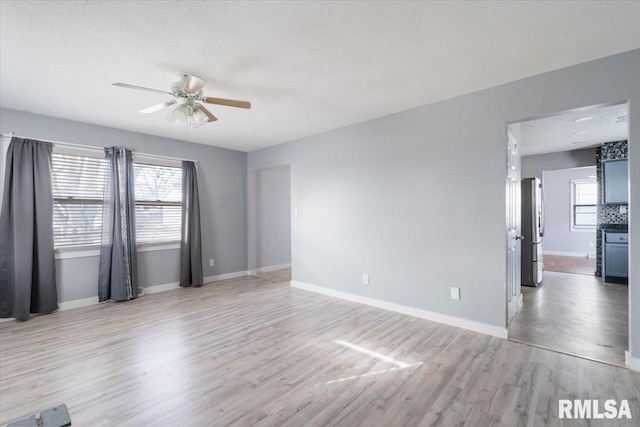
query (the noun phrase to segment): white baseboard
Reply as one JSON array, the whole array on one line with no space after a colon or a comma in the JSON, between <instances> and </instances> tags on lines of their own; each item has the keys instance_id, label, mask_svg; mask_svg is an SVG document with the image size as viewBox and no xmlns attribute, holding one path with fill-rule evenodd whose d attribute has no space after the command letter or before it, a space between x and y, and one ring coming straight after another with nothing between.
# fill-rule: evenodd
<instances>
[{"instance_id":1,"label":"white baseboard","mask_svg":"<svg viewBox=\"0 0 640 427\"><path fill-rule=\"evenodd\" d=\"M633 371L640 372L640 358L637 357L633 357L629 351L625 351L625 361L627 368Z\"/></svg>"},{"instance_id":2,"label":"white baseboard","mask_svg":"<svg viewBox=\"0 0 640 427\"><path fill-rule=\"evenodd\" d=\"M205 284L218 281L236 278L245 276L249 275L249 271L243 270L245 271L241 271L229 273L218 275L204 277L203 281L204 283Z\"/></svg>"},{"instance_id":3,"label":"white baseboard","mask_svg":"<svg viewBox=\"0 0 640 427\"><path fill-rule=\"evenodd\" d=\"M547 250L543 250L543 255L554 255L559 256L576 257L587 258L588 254L587 253L575 252L553 251Z\"/></svg>"},{"instance_id":4,"label":"white baseboard","mask_svg":"<svg viewBox=\"0 0 640 427\"><path fill-rule=\"evenodd\" d=\"M62 311L98 304L99 300L98 296L81 299L58 303L58 311Z\"/></svg>"},{"instance_id":5,"label":"white baseboard","mask_svg":"<svg viewBox=\"0 0 640 427\"><path fill-rule=\"evenodd\" d=\"M208 276L203 278L203 284L224 280L241 277L248 275L248 271L239 271L220 275ZM150 294L162 292L180 288L179 282L174 282L165 284L146 287L144 287L144 294Z\"/></svg>"},{"instance_id":6,"label":"white baseboard","mask_svg":"<svg viewBox=\"0 0 640 427\"><path fill-rule=\"evenodd\" d=\"M264 273L268 272L275 271L287 268L291 268L291 263L285 263L287 264L274 265L265 267L261 267L256 269L250 270L248 270L248 274L251 275L255 275L260 273Z\"/></svg>"},{"instance_id":7,"label":"white baseboard","mask_svg":"<svg viewBox=\"0 0 640 427\"><path fill-rule=\"evenodd\" d=\"M143 294L151 294L163 292L171 290L177 289L181 286L179 286L179 282L172 282L174 283L170 283L158 285L153 286L143 287Z\"/></svg>"},{"instance_id":8,"label":"white baseboard","mask_svg":"<svg viewBox=\"0 0 640 427\"><path fill-rule=\"evenodd\" d=\"M298 281L292 280L290 283L291 287L318 293L363 304L412 316L469 330L505 339L507 338L507 330L506 328L458 317L412 307L344 292Z\"/></svg>"},{"instance_id":9,"label":"white baseboard","mask_svg":"<svg viewBox=\"0 0 640 427\"><path fill-rule=\"evenodd\" d=\"M203 277L203 284L224 280L246 276L249 274L246 270L218 275ZM162 292L180 288L179 282L173 282L173 283L144 287L144 294L150 294Z\"/></svg>"}]
</instances>

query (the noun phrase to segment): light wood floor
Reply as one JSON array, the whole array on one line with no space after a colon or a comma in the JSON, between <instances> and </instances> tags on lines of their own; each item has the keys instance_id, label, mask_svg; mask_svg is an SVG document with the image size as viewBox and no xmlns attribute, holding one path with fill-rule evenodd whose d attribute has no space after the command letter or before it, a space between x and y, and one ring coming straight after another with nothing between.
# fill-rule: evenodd
<instances>
[{"instance_id":1,"label":"light wood floor","mask_svg":"<svg viewBox=\"0 0 640 427\"><path fill-rule=\"evenodd\" d=\"M625 352L628 348L628 286L604 283L599 277L544 271L542 285L538 288L522 286L523 306L509 326L509 338L522 342L529 343L568 353L625 366Z\"/></svg>"},{"instance_id":2,"label":"light wood floor","mask_svg":"<svg viewBox=\"0 0 640 427\"><path fill-rule=\"evenodd\" d=\"M146 295L134 301L86 307L34 318L23 323L9 322L0 324L0 424L61 404L67 404L74 426L199 426L219 425L298 426L506 425L557 425L557 399L628 399L634 419L625 425L633 425L640 416L640 375L623 369L296 289L263 278L245 277L196 288Z\"/></svg>"},{"instance_id":3,"label":"light wood floor","mask_svg":"<svg viewBox=\"0 0 640 427\"><path fill-rule=\"evenodd\" d=\"M562 256L552 255L544 255L544 267L545 271L551 271L594 276L596 268L596 258Z\"/></svg>"}]
</instances>

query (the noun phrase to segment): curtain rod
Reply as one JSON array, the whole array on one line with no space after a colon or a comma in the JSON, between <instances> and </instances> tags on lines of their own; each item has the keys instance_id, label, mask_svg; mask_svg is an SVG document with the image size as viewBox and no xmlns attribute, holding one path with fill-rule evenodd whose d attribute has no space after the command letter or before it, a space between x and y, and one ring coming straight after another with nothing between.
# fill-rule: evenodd
<instances>
[{"instance_id":1,"label":"curtain rod","mask_svg":"<svg viewBox=\"0 0 640 427\"><path fill-rule=\"evenodd\" d=\"M72 143L60 141L29 137L26 136L16 135L12 132L8 133L4 133L1 135L11 138L13 137L25 139L31 139L51 143L55 145L67 146L71 147L96 149L97 150L101 150L105 147L94 146ZM138 155L142 156L168 160L191 161L195 163L199 162L195 159L189 159L174 157L165 156L145 153L137 152L132 152L133 155Z\"/></svg>"}]
</instances>

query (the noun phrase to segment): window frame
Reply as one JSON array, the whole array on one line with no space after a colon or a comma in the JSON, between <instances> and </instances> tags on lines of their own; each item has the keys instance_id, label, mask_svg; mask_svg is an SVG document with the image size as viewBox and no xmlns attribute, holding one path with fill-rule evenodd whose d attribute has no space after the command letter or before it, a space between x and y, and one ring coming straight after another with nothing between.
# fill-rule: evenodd
<instances>
[{"instance_id":1,"label":"window frame","mask_svg":"<svg viewBox=\"0 0 640 427\"><path fill-rule=\"evenodd\" d=\"M65 259L74 258L95 257L100 255L100 244L95 245L54 247L55 259ZM53 152L57 154L104 159L104 148L102 147L57 145L53 143ZM133 163L141 163L156 166L164 166L182 168L182 161L177 159L158 158L152 155L148 155L139 153L133 153ZM179 236L177 240L153 242L137 243L136 248L137 252L147 252L180 249L181 241ZM74 198L72 203L76 203L89 202L85 204L103 204L103 200ZM160 204L148 201L136 201L135 206L142 205L158 206ZM162 202L161 205L172 206L179 206L182 210L182 202ZM68 199L58 198L54 198L54 203L59 200L64 200L63 203L70 203ZM0 146L5 149L9 147L7 143Z\"/></svg>"},{"instance_id":2,"label":"window frame","mask_svg":"<svg viewBox=\"0 0 640 427\"><path fill-rule=\"evenodd\" d=\"M580 179L571 179L571 200L570 211L571 209L570 218L570 227L572 232L592 232L597 230L597 187L598 183L596 178L580 178ZM576 204L576 189L579 184L596 184L596 204ZM586 225L576 224L577 207L595 207L596 223L592 225Z\"/></svg>"}]
</instances>

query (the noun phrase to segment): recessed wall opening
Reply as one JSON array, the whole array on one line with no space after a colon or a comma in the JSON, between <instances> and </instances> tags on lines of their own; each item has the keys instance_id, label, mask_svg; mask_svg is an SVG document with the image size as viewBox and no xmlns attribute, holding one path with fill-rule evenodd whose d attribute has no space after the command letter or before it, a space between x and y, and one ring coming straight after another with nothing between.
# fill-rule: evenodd
<instances>
[{"instance_id":1,"label":"recessed wall opening","mask_svg":"<svg viewBox=\"0 0 640 427\"><path fill-rule=\"evenodd\" d=\"M289 165L282 165L253 171L249 193L250 214L249 219L249 259L250 267L249 271L251 275L276 282L289 282L291 277L291 177Z\"/></svg>"},{"instance_id":2,"label":"recessed wall opening","mask_svg":"<svg viewBox=\"0 0 640 427\"><path fill-rule=\"evenodd\" d=\"M510 157L507 181L507 212L517 217L507 224L508 269L507 317L508 339L625 367L625 353L629 348L628 239L628 200L630 183L628 177L628 102L576 109L508 125ZM517 159L512 157L515 146Z\"/></svg>"}]
</instances>

